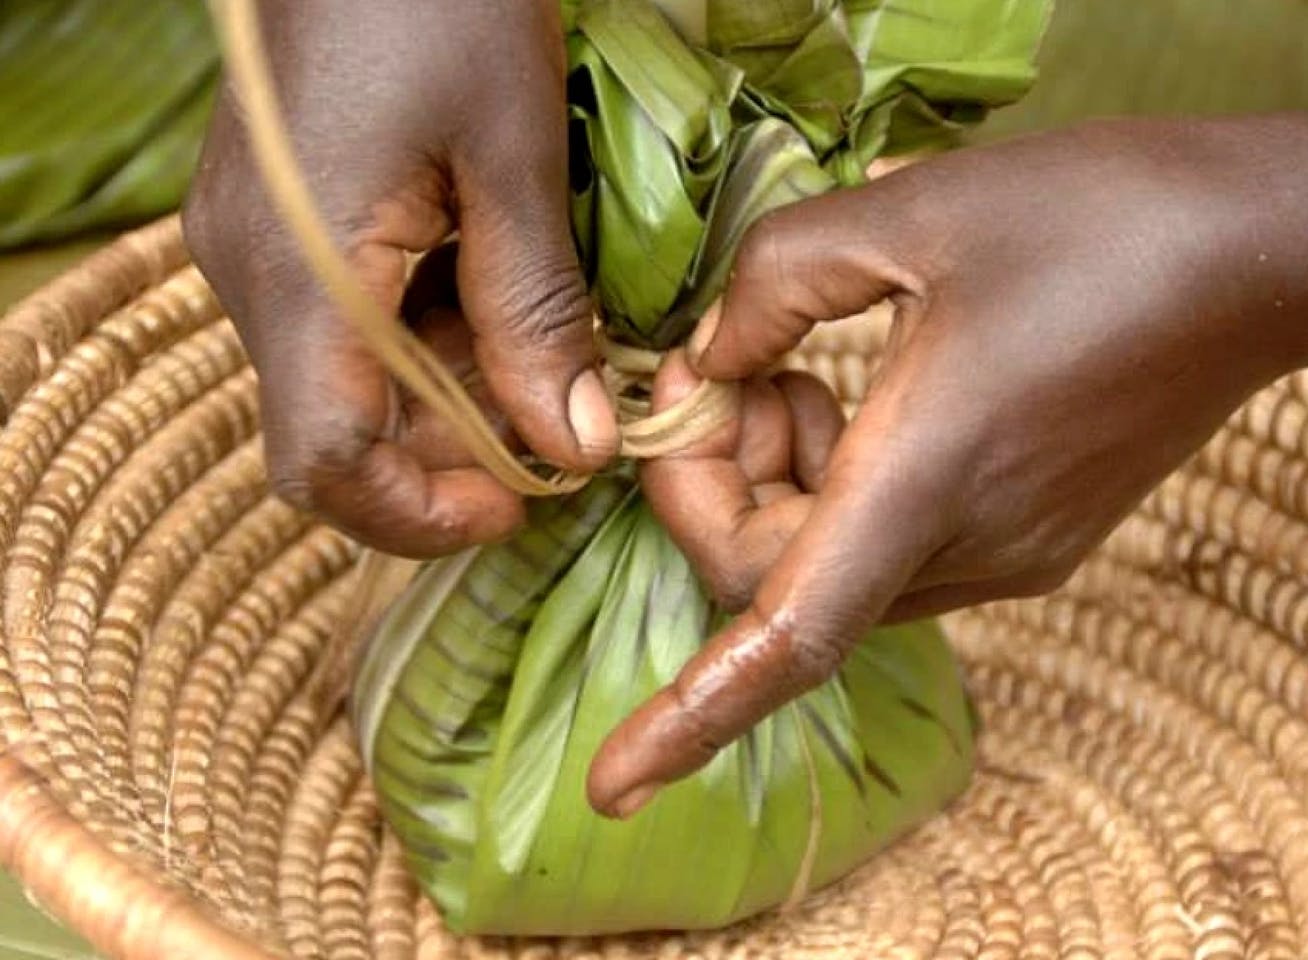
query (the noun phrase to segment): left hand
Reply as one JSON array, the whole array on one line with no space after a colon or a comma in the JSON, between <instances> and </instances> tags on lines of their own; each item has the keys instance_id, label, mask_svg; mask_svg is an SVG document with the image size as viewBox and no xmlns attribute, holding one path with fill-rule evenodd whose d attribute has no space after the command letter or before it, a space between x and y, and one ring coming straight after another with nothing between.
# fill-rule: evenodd
<instances>
[{"instance_id":1,"label":"left hand","mask_svg":"<svg viewBox=\"0 0 1308 960\"><path fill-rule=\"evenodd\" d=\"M763 218L744 240L720 314L702 323L690 350L694 370L675 357L656 380L656 409L693 387L699 374L722 380L756 375L797 344L815 323L852 315L887 297L897 305L896 322L880 373L854 422L841 437L828 401L805 380L747 384L739 422L678 457L644 464L641 480L656 512L711 588L743 613L603 743L587 785L593 807L610 816L632 815L664 784L692 773L767 714L829 679L871 625L1001 598L1045 593L1057 586L1154 485L1192 453L1251 392L1308 360L1308 278L1301 241L1308 233L1308 186L1301 163L1308 150L1308 118L1291 116L1239 120L1105 123L954 154L890 174L865 187L800 203Z\"/></svg>"}]
</instances>

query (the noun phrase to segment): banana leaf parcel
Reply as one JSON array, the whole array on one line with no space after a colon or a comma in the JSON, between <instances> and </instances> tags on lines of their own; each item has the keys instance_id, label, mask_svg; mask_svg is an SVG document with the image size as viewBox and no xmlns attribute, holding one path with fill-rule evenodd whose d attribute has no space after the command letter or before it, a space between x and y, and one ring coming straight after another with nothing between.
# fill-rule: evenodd
<instances>
[{"instance_id":1,"label":"banana leaf parcel","mask_svg":"<svg viewBox=\"0 0 1308 960\"><path fill-rule=\"evenodd\" d=\"M569 496L532 503L529 524L510 541L433 562L423 569L376 630L356 681L353 715L384 813L406 850L411 870L454 930L473 933L560 935L721 926L793 899L836 879L957 795L972 765L972 716L949 649L933 623L874 630L853 652L837 677L765 721L690 778L667 788L630 822L602 820L586 803L584 784L589 761L606 733L676 673L725 620L622 469ZM959 131L1027 90L1050 3L1003 0L565 0L574 231L609 337L657 350L681 342L724 285L735 247L752 221L774 207L858 181L876 157L947 146Z\"/></svg>"}]
</instances>

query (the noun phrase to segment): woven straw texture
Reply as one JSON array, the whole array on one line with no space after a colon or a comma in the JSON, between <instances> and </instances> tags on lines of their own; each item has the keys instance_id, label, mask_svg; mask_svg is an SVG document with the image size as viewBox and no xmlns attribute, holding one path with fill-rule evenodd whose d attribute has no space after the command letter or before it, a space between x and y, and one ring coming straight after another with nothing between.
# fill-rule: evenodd
<instances>
[{"instance_id":1,"label":"woven straw texture","mask_svg":"<svg viewBox=\"0 0 1308 960\"><path fill-rule=\"evenodd\" d=\"M1057 595L965 612L948 621L982 714L981 770L963 801L859 872L796 909L716 933L528 943L453 939L413 890L379 818L323 659L350 604L355 546L268 496L261 465L253 378L232 329L186 256L175 219L130 234L0 319L0 724L8 749L0 765L0 855L54 911L72 919L105 953L145 960L179 957L436 958L1068 958L1288 958L1308 956L1308 589L1308 377L1293 377L1258 395L1186 469L1167 481ZM826 377L850 404L863 392L885 318L835 324L815 335L793 362Z\"/></svg>"}]
</instances>

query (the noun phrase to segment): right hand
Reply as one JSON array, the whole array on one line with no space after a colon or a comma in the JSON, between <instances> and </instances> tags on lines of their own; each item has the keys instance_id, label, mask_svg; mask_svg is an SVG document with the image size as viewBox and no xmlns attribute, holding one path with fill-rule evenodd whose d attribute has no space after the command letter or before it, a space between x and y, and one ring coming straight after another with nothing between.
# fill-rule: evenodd
<instances>
[{"instance_id":1,"label":"right hand","mask_svg":"<svg viewBox=\"0 0 1308 960\"><path fill-rule=\"evenodd\" d=\"M613 409L595 369L589 300L571 237L567 199L565 61L557 0L371 0L299 0L262 4L262 23L282 108L312 192L363 284L386 310L403 315L458 373L480 371L478 399L542 458L562 468L593 473L616 453L619 438ZM505 537L524 518L522 500L474 463L436 416L407 398L323 293L262 187L236 98L225 88L217 106L183 221L192 253L235 323L258 372L270 479L280 495L383 551L422 558ZM439 247L457 228L461 245L438 253L406 296L406 254Z\"/></svg>"},{"instance_id":2,"label":"right hand","mask_svg":"<svg viewBox=\"0 0 1308 960\"><path fill-rule=\"evenodd\" d=\"M737 418L691 448L641 466L642 486L657 516L723 603L744 610L606 740L591 769L588 792L596 809L615 817L632 815L664 785L688 775L771 712L827 680L872 625L1055 588L1152 487L1193 453L1252 391L1308 362L1308 280L1302 241L1308 233L1308 191L1301 166L1308 151L1308 115L1242 119L1104 122L938 157L858 189L795 203L755 222L741 246L720 308L704 318L684 357L671 356L654 379L653 408L665 409L708 379L746 381ZM889 342L865 402L846 430L816 383L791 375L773 384L758 379L818 323L849 317L888 297L897 309Z\"/></svg>"}]
</instances>

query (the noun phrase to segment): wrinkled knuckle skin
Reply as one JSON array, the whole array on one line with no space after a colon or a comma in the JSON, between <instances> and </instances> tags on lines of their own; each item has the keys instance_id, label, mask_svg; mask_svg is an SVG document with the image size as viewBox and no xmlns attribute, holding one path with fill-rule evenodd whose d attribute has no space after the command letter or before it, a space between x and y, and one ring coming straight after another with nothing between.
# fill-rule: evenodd
<instances>
[{"instance_id":1,"label":"wrinkled knuckle skin","mask_svg":"<svg viewBox=\"0 0 1308 960\"><path fill-rule=\"evenodd\" d=\"M574 263L542 261L520 265L511 271L503 284L498 309L513 334L535 346L552 346L562 338L575 335L579 328L588 335L589 327L583 324L591 315L591 303L581 275Z\"/></svg>"},{"instance_id":2,"label":"wrinkled knuckle skin","mask_svg":"<svg viewBox=\"0 0 1308 960\"><path fill-rule=\"evenodd\" d=\"M845 657L845 649L838 637L829 631L812 627L801 627L791 615L779 613L763 620L761 629L766 645L784 652L784 681L788 695L794 697L815 688L830 679L840 667Z\"/></svg>"},{"instance_id":3,"label":"wrinkled knuckle skin","mask_svg":"<svg viewBox=\"0 0 1308 960\"><path fill-rule=\"evenodd\" d=\"M742 242L735 264L735 282L743 286L766 291L779 316L792 318L796 325L824 319L831 311L828 290L837 280L808 249L814 238L790 226L783 209L766 214L754 223Z\"/></svg>"},{"instance_id":4,"label":"wrinkled knuckle skin","mask_svg":"<svg viewBox=\"0 0 1308 960\"><path fill-rule=\"evenodd\" d=\"M311 478L313 472L304 465L281 458L269 451L268 455L268 481L272 490L277 497L296 509L306 513L317 513L318 487Z\"/></svg>"},{"instance_id":5,"label":"wrinkled knuckle skin","mask_svg":"<svg viewBox=\"0 0 1308 960\"><path fill-rule=\"evenodd\" d=\"M844 649L838 641L822 632L803 631L792 636L793 665L795 678L801 690L812 689L827 681L837 672L844 660Z\"/></svg>"}]
</instances>

